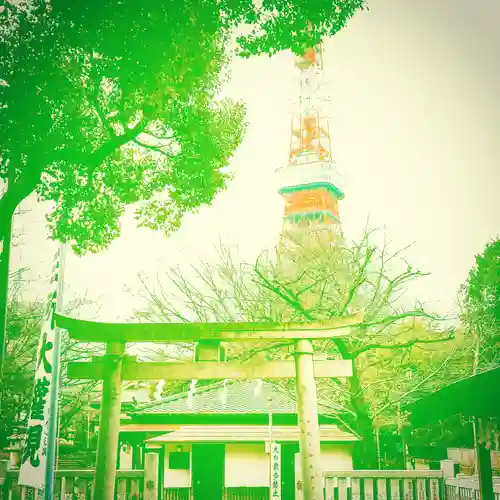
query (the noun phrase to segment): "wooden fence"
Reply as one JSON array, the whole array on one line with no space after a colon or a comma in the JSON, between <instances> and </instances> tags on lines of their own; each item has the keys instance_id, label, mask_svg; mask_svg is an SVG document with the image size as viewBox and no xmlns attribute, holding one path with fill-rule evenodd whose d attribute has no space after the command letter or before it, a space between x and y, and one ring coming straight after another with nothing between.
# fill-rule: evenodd
<instances>
[{"instance_id":1,"label":"wooden fence","mask_svg":"<svg viewBox=\"0 0 500 500\"><path fill-rule=\"evenodd\" d=\"M165 488L164 493L164 500L193 500L192 489L190 488Z\"/></svg>"},{"instance_id":2,"label":"wooden fence","mask_svg":"<svg viewBox=\"0 0 500 500\"><path fill-rule=\"evenodd\" d=\"M92 485L96 471L88 469L89 470L57 470L55 473L54 496L54 500L90 500ZM143 496L144 480L144 470L119 470L117 473L116 483L115 500L142 500ZM3 500L44 500L39 494L39 490L28 487L18 485L19 470L11 470L6 473L5 480L3 486Z\"/></svg>"},{"instance_id":3,"label":"wooden fence","mask_svg":"<svg viewBox=\"0 0 500 500\"><path fill-rule=\"evenodd\" d=\"M223 500L269 500L269 487L229 487L224 489L224 493Z\"/></svg>"},{"instance_id":4,"label":"wooden fence","mask_svg":"<svg viewBox=\"0 0 500 500\"><path fill-rule=\"evenodd\" d=\"M429 471L413 470L409 471L383 470L363 470L342 472L332 471L324 473L325 481L325 500L445 500L444 480L442 471Z\"/></svg>"},{"instance_id":5,"label":"wooden fence","mask_svg":"<svg viewBox=\"0 0 500 500\"><path fill-rule=\"evenodd\" d=\"M223 495L221 500L269 500L269 487L228 487L223 489ZM193 492L192 488L170 488L166 487L164 491L164 495L163 500L193 500Z\"/></svg>"}]
</instances>

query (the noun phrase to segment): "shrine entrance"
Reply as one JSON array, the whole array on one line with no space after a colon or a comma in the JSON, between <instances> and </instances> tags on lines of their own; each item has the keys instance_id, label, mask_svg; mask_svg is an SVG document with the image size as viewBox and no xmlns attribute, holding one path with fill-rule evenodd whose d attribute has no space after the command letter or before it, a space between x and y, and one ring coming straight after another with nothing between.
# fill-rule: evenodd
<instances>
[{"instance_id":1,"label":"shrine entrance","mask_svg":"<svg viewBox=\"0 0 500 500\"><path fill-rule=\"evenodd\" d=\"M122 382L126 380L154 380L275 379L296 378L297 410L300 433L300 450L304 500L323 500L323 481L320 457L320 438L317 405L315 377L348 377L352 375L352 360L315 360L312 341L349 335L349 327L359 325L363 320L362 312L353 315L315 322L279 323L174 323L162 324L132 323L122 324L85 321L58 314L54 315L57 327L67 330L72 340L106 343L106 355L94 358L91 362L69 362L67 376L71 379L84 379L103 380L102 398L94 491L94 500L113 500L115 495L116 461L119 434ZM220 448L193 448L193 485L196 500L221 498L224 484L224 445ZM252 341L288 341L295 343L294 359L266 361L225 361L221 356L221 342ZM138 362L135 356L126 356L126 342L155 342L160 343L191 342L195 344L195 363L169 362L160 363ZM159 473L157 469L153 475L157 479L146 481L144 500L161 500ZM272 477L270 481L270 499L284 498L274 483L280 479ZM215 473L216 465L219 473Z\"/></svg>"}]
</instances>

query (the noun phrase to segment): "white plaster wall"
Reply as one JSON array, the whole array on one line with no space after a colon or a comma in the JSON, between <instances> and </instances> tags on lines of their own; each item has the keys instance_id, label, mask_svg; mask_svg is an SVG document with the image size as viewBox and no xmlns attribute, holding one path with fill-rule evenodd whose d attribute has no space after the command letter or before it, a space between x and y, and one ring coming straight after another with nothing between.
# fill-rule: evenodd
<instances>
[{"instance_id":1,"label":"white plaster wall","mask_svg":"<svg viewBox=\"0 0 500 500\"><path fill-rule=\"evenodd\" d=\"M122 448L120 450L120 470L125 469L132 469L132 447L127 447L126 449Z\"/></svg>"},{"instance_id":2,"label":"white plaster wall","mask_svg":"<svg viewBox=\"0 0 500 500\"><path fill-rule=\"evenodd\" d=\"M167 444L166 449L165 460L164 483L164 488L176 488L191 487L191 468L192 463L191 461L192 455L190 458L190 468L185 470L172 470L168 468L168 453L177 451L177 444ZM191 444L182 444L182 451L191 453Z\"/></svg>"},{"instance_id":3,"label":"white plaster wall","mask_svg":"<svg viewBox=\"0 0 500 500\"><path fill-rule=\"evenodd\" d=\"M268 487L270 483L270 459L269 454L265 452L265 446L263 442L258 444L226 444L225 465L225 487L240 487L244 486L255 487L264 486Z\"/></svg>"},{"instance_id":4,"label":"white plaster wall","mask_svg":"<svg viewBox=\"0 0 500 500\"><path fill-rule=\"evenodd\" d=\"M344 471L353 469L352 462L352 445L334 444L321 444L321 460L323 471ZM295 453L295 472L296 494L296 500L303 500L303 491L297 489L297 482L302 480L300 453Z\"/></svg>"}]
</instances>

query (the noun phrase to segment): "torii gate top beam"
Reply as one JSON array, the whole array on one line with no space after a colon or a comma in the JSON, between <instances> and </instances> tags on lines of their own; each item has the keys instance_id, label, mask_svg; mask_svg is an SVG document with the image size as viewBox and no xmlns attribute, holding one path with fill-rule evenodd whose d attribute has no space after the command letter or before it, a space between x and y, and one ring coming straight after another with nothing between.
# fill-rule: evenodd
<instances>
[{"instance_id":1,"label":"torii gate top beam","mask_svg":"<svg viewBox=\"0 0 500 500\"><path fill-rule=\"evenodd\" d=\"M61 314L55 314L56 326L68 331L72 339L89 342L191 342L203 340L210 341L234 341L269 340L324 339L349 335L349 326L355 326L363 321L364 314L360 312L352 315L314 322L275 323L261 322L207 323L112 323L96 322L72 318Z\"/></svg>"}]
</instances>

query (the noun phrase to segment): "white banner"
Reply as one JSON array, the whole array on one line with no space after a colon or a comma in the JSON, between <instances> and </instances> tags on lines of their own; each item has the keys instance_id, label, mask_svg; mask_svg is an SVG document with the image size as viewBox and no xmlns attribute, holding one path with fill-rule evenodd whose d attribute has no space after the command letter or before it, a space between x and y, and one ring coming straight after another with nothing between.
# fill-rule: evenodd
<instances>
[{"instance_id":1,"label":"white banner","mask_svg":"<svg viewBox=\"0 0 500 500\"><path fill-rule=\"evenodd\" d=\"M47 456L48 434L53 376L52 372L54 344L54 331L50 327L50 321L43 321L42 332L37 354L34 391L31 406L24 450L21 459L21 465L18 484L42 489L45 485L47 462Z\"/></svg>"},{"instance_id":2,"label":"white banner","mask_svg":"<svg viewBox=\"0 0 500 500\"><path fill-rule=\"evenodd\" d=\"M52 278L53 290L49 297L46 314L41 329L41 334L36 357L35 378L34 388L26 434L25 445L21 458L21 464L18 483L22 485L41 489L45 488L48 462L47 457L49 438L49 421L53 415L57 415L55 409L51 407L51 402L58 399L52 395L57 375L58 367L57 359L59 336L55 330L54 315L57 305L61 302L62 288L62 279L59 280L61 272L60 265L61 251L57 251L56 255ZM54 441L57 436L53 436Z\"/></svg>"},{"instance_id":3,"label":"white banner","mask_svg":"<svg viewBox=\"0 0 500 500\"><path fill-rule=\"evenodd\" d=\"M281 500L281 445L272 441L271 445L270 462L271 462L270 473L270 500Z\"/></svg>"}]
</instances>

